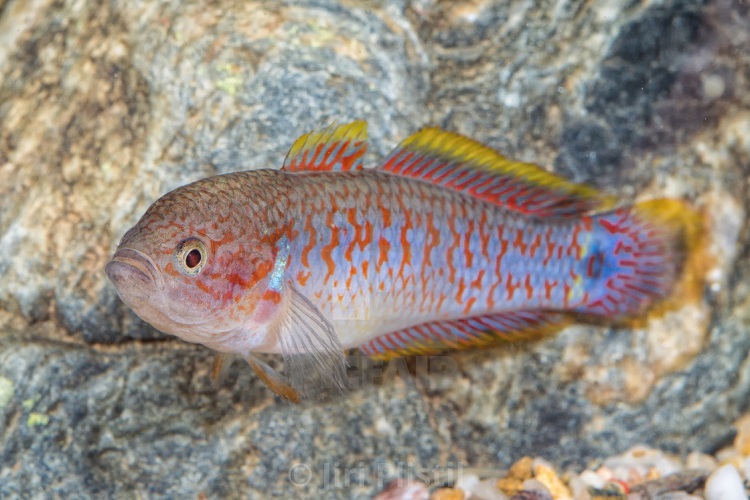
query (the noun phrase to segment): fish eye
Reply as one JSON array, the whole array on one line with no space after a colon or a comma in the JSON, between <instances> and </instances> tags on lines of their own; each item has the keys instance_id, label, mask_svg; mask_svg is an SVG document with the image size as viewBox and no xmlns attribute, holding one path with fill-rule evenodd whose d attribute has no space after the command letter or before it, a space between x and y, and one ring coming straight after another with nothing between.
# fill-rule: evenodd
<instances>
[{"instance_id":1,"label":"fish eye","mask_svg":"<svg viewBox=\"0 0 750 500\"><path fill-rule=\"evenodd\" d=\"M176 266L182 273L188 276L194 276L200 273L207 261L207 250L205 245L200 239L194 238L189 238L180 242L176 247L173 259Z\"/></svg>"}]
</instances>

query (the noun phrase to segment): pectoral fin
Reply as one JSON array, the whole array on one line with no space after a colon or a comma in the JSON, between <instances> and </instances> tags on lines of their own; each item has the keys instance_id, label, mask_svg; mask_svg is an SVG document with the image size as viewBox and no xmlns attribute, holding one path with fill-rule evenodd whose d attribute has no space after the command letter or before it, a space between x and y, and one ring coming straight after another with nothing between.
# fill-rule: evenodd
<instances>
[{"instance_id":1,"label":"pectoral fin","mask_svg":"<svg viewBox=\"0 0 750 500\"><path fill-rule=\"evenodd\" d=\"M286 311L281 316L278 333L287 372L293 387L305 396L313 396L320 393L320 389L334 389L339 392L343 392L347 389L346 378L346 358L341 344L332 325L322 314L319 309L298 291L292 284L288 283L285 288Z\"/></svg>"}]
</instances>

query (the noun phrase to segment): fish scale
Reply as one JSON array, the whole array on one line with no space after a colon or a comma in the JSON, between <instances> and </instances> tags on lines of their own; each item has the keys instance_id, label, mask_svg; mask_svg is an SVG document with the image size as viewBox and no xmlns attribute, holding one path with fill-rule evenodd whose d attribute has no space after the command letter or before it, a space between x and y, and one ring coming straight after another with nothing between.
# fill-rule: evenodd
<instances>
[{"instance_id":1,"label":"fish scale","mask_svg":"<svg viewBox=\"0 0 750 500\"><path fill-rule=\"evenodd\" d=\"M292 186L297 200L287 207L293 224L292 255L300 256L290 264L290 272L296 279L301 291L335 320L349 323L345 329L353 335L342 342L347 348L393 330L408 327L436 318L449 319L522 309L541 308L558 309L574 307L574 303L567 304L563 292L566 285L575 290L582 287L575 283L587 251L584 245L573 246L574 235L586 234L581 221L536 219L493 206L471 197L438 188L429 184L376 171L355 173L316 173L295 176Z\"/></svg>"}]
</instances>

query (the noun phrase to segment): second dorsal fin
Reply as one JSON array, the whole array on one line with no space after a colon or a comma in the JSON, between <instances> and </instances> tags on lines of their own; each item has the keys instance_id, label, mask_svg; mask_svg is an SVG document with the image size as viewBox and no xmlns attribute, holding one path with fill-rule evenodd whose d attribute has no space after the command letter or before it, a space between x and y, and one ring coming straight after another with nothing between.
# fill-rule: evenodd
<instances>
[{"instance_id":1,"label":"second dorsal fin","mask_svg":"<svg viewBox=\"0 0 750 500\"><path fill-rule=\"evenodd\" d=\"M614 203L613 198L602 194L593 188L573 183L546 171L537 165L518 162L508 159L491 149L463 136L436 128L426 128L407 138L386 159L383 168L394 174L411 177L469 194L508 209L539 216L574 216L611 207Z\"/></svg>"},{"instance_id":2,"label":"second dorsal fin","mask_svg":"<svg viewBox=\"0 0 750 500\"><path fill-rule=\"evenodd\" d=\"M291 171L344 171L359 170L363 168L363 159L367 149L367 123L361 120L339 126L332 125L322 130L308 133L297 139L289 151L283 165L282 170Z\"/></svg>"}]
</instances>

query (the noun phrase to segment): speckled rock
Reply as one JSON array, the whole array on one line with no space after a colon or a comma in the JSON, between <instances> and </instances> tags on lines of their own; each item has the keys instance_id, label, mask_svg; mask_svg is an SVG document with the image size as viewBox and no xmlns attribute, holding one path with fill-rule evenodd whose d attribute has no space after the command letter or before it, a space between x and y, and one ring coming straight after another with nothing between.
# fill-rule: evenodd
<instances>
[{"instance_id":1,"label":"speckled rock","mask_svg":"<svg viewBox=\"0 0 750 500\"><path fill-rule=\"evenodd\" d=\"M505 468L525 455L543 456L561 467L621 452L640 441L672 451L714 450L733 441L730 423L749 409L750 244L745 214L750 208L750 8L732 0L629 2L531 1L216 1L208 3L32 1L10 0L0 8L0 277L0 496L27 496L50 490L61 496L114 496L134 491L148 497L239 496L368 497L396 478L415 477L438 483L466 468ZM160 335L135 317L118 299L101 270L121 235L159 195L179 185L215 173L280 165L292 140L315 126L359 118L370 121L371 163L413 131L430 122L464 133L519 159L536 162L629 199L672 195L692 200L708 214L711 263L703 301L636 328L577 326L537 345L457 355L410 375L406 364L393 364L385 374L360 373L364 386L343 399L293 408L274 399L240 362L217 391L209 383L210 352Z\"/></svg>"}]
</instances>

